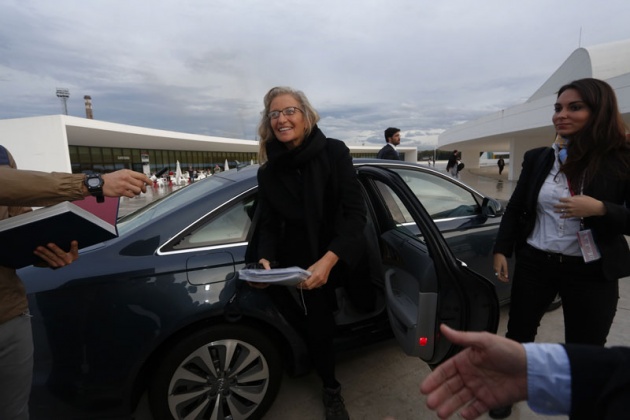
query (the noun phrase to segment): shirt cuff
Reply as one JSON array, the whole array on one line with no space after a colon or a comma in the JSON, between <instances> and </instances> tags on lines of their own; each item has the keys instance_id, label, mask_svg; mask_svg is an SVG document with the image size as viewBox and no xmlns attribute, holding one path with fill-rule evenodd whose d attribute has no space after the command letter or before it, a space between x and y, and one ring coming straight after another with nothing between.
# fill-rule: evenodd
<instances>
[{"instance_id":1,"label":"shirt cuff","mask_svg":"<svg viewBox=\"0 0 630 420\"><path fill-rule=\"evenodd\" d=\"M559 344L537 343L523 343L526 352L527 362L528 406L537 413L554 415L561 414L569 415L571 406L571 378L570 363L564 347Z\"/></svg>"}]
</instances>

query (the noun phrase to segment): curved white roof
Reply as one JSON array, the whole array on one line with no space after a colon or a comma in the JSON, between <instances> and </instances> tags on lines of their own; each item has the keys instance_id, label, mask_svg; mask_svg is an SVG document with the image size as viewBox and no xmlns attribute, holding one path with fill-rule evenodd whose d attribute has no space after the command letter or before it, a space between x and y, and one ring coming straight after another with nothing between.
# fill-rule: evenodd
<instances>
[{"instance_id":1,"label":"curved white roof","mask_svg":"<svg viewBox=\"0 0 630 420\"><path fill-rule=\"evenodd\" d=\"M526 102L530 102L540 98L555 94L560 87L570 81L590 77L605 80L611 79L629 72L630 70L630 40L621 41L584 48L579 48L572 53L566 60L534 94Z\"/></svg>"},{"instance_id":2,"label":"curved white roof","mask_svg":"<svg viewBox=\"0 0 630 420\"><path fill-rule=\"evenodd\" d=\"M566 60L525 103L488 115L476 120L457 125L438 136L438 147L442 148L474 151L478 152L491 150L500 151L526 150L535 147L549 144L555 133L551 122L552 108L558 89L563 85L577 79L591 77L604 80L612 86L616 93L620 110L626 123L630 126L630 39L586 48L578 48ZM516 155L514 161L520 161L520 157ZM517 175L510 172L510 176Z\"/></svg>"}]
</instances>

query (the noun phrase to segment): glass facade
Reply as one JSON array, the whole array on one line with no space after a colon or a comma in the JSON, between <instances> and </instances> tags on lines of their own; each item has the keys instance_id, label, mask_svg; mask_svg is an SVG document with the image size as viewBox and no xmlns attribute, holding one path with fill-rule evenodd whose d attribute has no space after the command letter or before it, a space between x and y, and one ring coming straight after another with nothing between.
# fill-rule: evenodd
<instances>
[{"instance_id":1,"label":"glass facade","mask_svg":"<svg viewBox=\"0 0 630 420\"><path fill-rule=\"evenodd\" d=\"M198 171L213 170L217 164L223 171L226 159L230 168L235 168L239 165L249 165L252 161L257 164L257 153L245 152L195 151L158 150L133 148L119 148L80 146L69 146L69 154L73 173L80 173L86 171L92 171L100 173L106 173L121 169L131 169L142 173L148 155L148 164L150 168L150 173L154 173L167 166L170 171L175 171L177 160L183 172L191 169ZM350 153L355 158L376 158L376 153L360 153ZM401 157L403 160L405 154L401 153Z\"/></svg>"},{"instance_id":2,"label":"glass facade","mask_svg":"<svg viewBox=\"0 0 630 420\"><path fill-rule=\"evenodd\" d=\"M238 165L244 165L257 162L257 153L239 152L160 150L130 148L118 148L79 146L69 146L69 154L73 173L80 173L86 171L92 171L102 173L110 172L121 169L131 169L143 173L143 166L147 156L151 174L167 166L170 171L175 171L178 160L182 171L192 169L198 171L212 170L217 164L223 171L226 159L230 168L234 168Z\"/></svg>"}]
</instances>

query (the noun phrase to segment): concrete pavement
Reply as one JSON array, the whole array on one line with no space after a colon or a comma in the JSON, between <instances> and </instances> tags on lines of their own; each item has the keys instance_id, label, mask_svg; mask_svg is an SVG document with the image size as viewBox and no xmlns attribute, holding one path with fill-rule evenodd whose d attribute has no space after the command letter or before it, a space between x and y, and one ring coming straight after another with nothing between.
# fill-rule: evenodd
<instances>
[{"instance_id":1,"label":"concrete pavement","mask_svg":"<svg viewBox=\"0 0 630 420\"><path fill-rule=\"evenodd\" d=\"M386 341L338 355L337 376L343 387L343 396L352 420L401 420L436 419L434 413L426 409L424 397L419 393L419 385L431 370L419 359L408 357L399 349L395 340ZM296 379L285 375L279 396L263 420L320 420L325 417L321 400L321 383L316 374L312 373ZM508 181L506 171L499 177L497 167L465 169L460 175L462 180L480 192L493 197L508 200L516 183L515 181ZM608 345L630 345L630 277L620 280L620 298L617 314L608 339ZM540 342L562 342L564 338L562 309L547 314L543 319L536 340ZM568 419L568 416L544 416L536 414L524 402L515 405L510 420L556 420ZM503 307L502 312L498 334L504 335L506 330L508 307ZM480 419L491 419L486 415Z\"/></svg>"},{"instance_id":2,"label":"concrete pavement","mask_svg":"<svg viewBox=\"0 0 630 420\"><path fill-rule=\"evenodd\" d=\"M392 339L338 355L337 376L343 386L343 395L352 420L402 420L433 419L438 418L425 407L425 398L419 394L419 385L431 370L419 359L408 357L399 349L396 341ZM321 382L314 372L302 377L293 378L285 376L277 399L263 420L320 420L325 417L321 400ZM517 182L507 180L506 170L500 177L496 167L464 169L460 179L482 193L499 199L508 200ZM630 277L620 280L620 298L617 314L609 336L609 345L630 345ZM541 342L562 342L564 338L562 309L547 314L543 319L537 339ZM514 408L510 420L567 419L567 416L540 416L531 411L525 403L519 403ZM134 418L138 420L151 420L145 395ZM122 199L133 203L123 203L125 213L130 206L138 207L151 200L150 196L131 199ZM505 335L508 308L503 307L498 334ZM444 169L438 163L437 169ZM489 419L487 415L479 418Z\"/></svg>"}]
</instances>

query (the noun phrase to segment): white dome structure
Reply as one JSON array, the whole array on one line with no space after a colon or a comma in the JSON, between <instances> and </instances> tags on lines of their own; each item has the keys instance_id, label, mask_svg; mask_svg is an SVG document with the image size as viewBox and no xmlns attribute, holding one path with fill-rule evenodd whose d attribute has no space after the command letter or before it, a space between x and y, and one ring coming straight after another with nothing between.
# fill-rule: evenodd
<instances>
[{"instance_id":1,"label":"white dome structure","mask_svg":"<svg viewBox=\"0 0 630 420\"><path fill-rule=\"evenodd\" d=\"M551 120L553 106L555 102L558 89L563 85L578 79L591 77L603 80L610 84L616 93L620 109L626 125L630 125L630 39L575 50L536 92L524 103L469 122L458 125L442 133L438 138L438 147L444 149L456 149L462 151L467 167L474 167L478 164L477 159L466 159L467 156L477 156L484 151L509 151L512 163L509 167L508 179L515 180L520 174L520 162L525 151L537 147L552 144L555 133Z\"/></svg>"}]
</instances>

